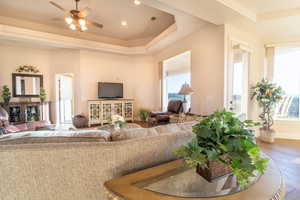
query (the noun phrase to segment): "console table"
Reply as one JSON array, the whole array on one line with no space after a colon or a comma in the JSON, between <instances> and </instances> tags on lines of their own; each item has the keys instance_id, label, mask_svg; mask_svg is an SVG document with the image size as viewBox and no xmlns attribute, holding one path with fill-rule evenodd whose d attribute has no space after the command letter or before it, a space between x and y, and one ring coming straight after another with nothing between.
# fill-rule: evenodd
<instances>
[{"instance_id":1,"label":"console table","mask_svg":"<svg viewBox=\"0 0 300 200\"><path fill-rule=\"evenodd\" d=\"M130 99L117 99L113 100L107 99L101 99L97 100L90 100L88 101L88 105L89 117L88 115L89 122L89 126L100 124L102 125L106 123L111 123L111 116L114 115L118 115L123 116L126 121L133 121L134 111L134 100Z\"/></svg>"},{"instance_id":2,"label":"console table","mask_svg":"<svg viewBox=\"0 0 300 200\"><path fill-rule=\"evenodd\" d=\"M203 178L197 174L195 168L191 168L183 167L183 161L179 160L124 176L119 178L114 179L105 183L107 190L108 199L119 200L127 199L134 200L182 200L186 199L205 200L235 200L239 199L246 200L251 200L255 199L260 200L283 200L285 193L285 187L282 174L271 159L269 163L269 167L263 175L259 175L253 179L246 189L241 189L237 184L234 177L230 175L221 178L209 183Z\"/></svg>"},{"instance_id":3,"label":"console table","mask_svg":"<svg viewBox=\"0 0 300 200\"><path fill-rule=\"evenodd\" d=\"M20 124L35 121L45 120L46 121L51 121L50 117L51 117L50 113L51 107L51 102L11 102L8 104L0 103L1 106L8 112L9 116L9 120L10 124Z\"/></svg>"}]
</instances>

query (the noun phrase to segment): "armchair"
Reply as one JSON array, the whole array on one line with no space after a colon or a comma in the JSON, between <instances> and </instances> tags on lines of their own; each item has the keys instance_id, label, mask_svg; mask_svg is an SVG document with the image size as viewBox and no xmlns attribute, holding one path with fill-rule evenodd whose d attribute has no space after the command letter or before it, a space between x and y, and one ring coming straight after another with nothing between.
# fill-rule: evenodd
<instances>
[{"instance_id":1,"label":"armchair","mask_svg":"<svg viewBox=\"0 0 300 200\"><path fill-rule=\"evenodd\" d=\"M166 124L170 122L170 115L178 114L182 112L183 112L183 102L180 100L170 100L168 104L167 112L154 112L150 113L150 118L154 120L156 124Z\"/></svg>"}]
</instances>

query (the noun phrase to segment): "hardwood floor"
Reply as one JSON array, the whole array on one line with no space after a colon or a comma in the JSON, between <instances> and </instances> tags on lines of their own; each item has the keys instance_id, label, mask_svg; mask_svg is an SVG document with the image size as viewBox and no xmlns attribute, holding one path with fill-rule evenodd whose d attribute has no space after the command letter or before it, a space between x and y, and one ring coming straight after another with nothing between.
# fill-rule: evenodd
<instances>
[{"instance_id":1,"label":"hardwood floor","mask_svg":"<svg viewBox=\"0 0 300 200\"><path fill-rule=\"evenodd\" d=\"M300 200L300 144L300 140L295 140L277 139L275 144L269 144L258 142L264 152L268 155L274 160L281 170L284 176L286 185L286 200Z\"/></svg>"}]
</instances>

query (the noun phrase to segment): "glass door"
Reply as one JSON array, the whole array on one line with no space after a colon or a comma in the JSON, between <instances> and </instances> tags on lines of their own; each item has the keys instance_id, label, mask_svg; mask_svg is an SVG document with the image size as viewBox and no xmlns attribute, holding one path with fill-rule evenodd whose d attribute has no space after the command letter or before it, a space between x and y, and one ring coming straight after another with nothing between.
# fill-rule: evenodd
<instances>
[{"instance_id":1,"label":"glass door","mask_svg":"<svg viewBox=\"0 0 300 200\"><path fill-rule=\"evenodd\" d=\"M228 68L228 74L227 103L226 109L236 114L239 118L243 119L247 119L248 107L248 93L249 89L248 84L248 75L249 61L250 53L245 50L241 49L239 45L233 47L231 54L231 61Z\"/></svg>"}]
</instances>

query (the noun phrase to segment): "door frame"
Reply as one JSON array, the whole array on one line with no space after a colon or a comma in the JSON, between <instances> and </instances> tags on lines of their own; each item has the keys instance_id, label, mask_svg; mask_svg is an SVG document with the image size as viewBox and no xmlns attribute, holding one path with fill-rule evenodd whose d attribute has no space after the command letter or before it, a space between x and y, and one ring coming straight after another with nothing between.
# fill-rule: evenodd
<instances>
[{"instance_id":1,"label":"door frame","mask_svg":"<svg viewBox=\"0 0 300 200\"><path fill-rule=\"evenodd\" d=\"M61 120L60 117L61 117L59 113L60 109L60 105L59 101L60 97L59 98L60 92L59 81L58 81L60 76L66 76L72 78L72 98L71 109L72 115L74 115L75 107L75 92L74 88L75 84L74 75L73 73L57 73L59 74L55 74L55 104L56 122L57 124L61 124Z\"/></svg>"},{"instance_id":2,"label":"door frame","mask_svg":"<svg viewBox=\"0 0 300 200\"><path fill-rule=\"evenodd\" d=\"M224 76L224 106L226 110L230 111L230 101L232 101L232 99L233 79L229 79L232 78L233 70L232 72L234 61L234 51L237 50L237 49L247 53L247 67L245 71L244 88L246 92L244 98L245 102L242 104L244 104L244 108L243 109L246 115L245 117L247 118L249 114L249 88L250 84L249 83L249 76L250 76L249 72L250 70L253 53L253 48L251 48L248 44L248 43L235 39L229 38L228 41L227 50L227 54L225 60L227 64L225 64Z\"/></svg>"}]
</instances>

